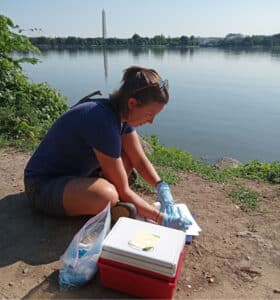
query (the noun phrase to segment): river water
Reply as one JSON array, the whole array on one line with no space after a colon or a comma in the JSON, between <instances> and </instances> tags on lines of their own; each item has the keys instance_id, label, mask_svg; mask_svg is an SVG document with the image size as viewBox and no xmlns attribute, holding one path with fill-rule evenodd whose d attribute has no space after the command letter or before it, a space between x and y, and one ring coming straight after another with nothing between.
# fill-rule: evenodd
<instances>
[{"instance_id":1,"label":"river water","mask_svg":"<svg viewBox=\"0 0 280 300\"><path fill-rule=\"evenodd\" d=\"M254 159L271 162L280 158L280 52L265 51L225 50L210 48L203 48L192 50L153 50L145 49L132 51L127 49L120 50L46 51L39 57L41 61L38 65L24 65L24 69L29 78L35 82L46 82L69 98L69 105L73 104L82 97L97 89L101 90L104 96L118 88L123 70L131 65L137 65L154 68L160 73L163 78L169 80L170 102L156 119L153 125L146 125L138 129L139 133L147 135L156 134L159 138L161 143L167 146L174 146L191 152L195 157L202 158L206 161L212 163L220 156L229 156L244 162Z\"/></svg>"}]
</instances>

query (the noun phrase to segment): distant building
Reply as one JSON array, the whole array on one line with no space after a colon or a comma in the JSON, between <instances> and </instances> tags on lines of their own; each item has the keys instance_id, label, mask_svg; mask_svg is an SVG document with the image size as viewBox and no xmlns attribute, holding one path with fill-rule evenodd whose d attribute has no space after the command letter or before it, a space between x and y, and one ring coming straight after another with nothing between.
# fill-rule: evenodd
<instances>
[{"instance_id":1,"label":"distant building","mask_svg":"<svg viewBox=\"0 0 280 300\"><path fill-rule=\"evenodd\" d=\"M106 18L105 11L103 8L102 13L102 35L103 39L106 39L107 35L106 26Z\"/></svg>"},{"instance_id":2,"label":"distant building","mask_svg":"<svg viewBox=\"0 0 280 300\"><path fill-rule=\"evenodd\" d=\"M199 37L195 38L197 39L199 46L208 47L212 47L217 45L220 40L222 40L222 38L218 37Z\"/></svg>"},{"instance_id":3,"label":"distant building","mask_svg":"<svg viewBox=\"0 0 280 300\"><path fill-rule=\"evenodd\" d=\"M230 33L226 35L225 38L226 39L231 39L242 38L245 36L239 33Z\"/></svg>"}]
</instances>

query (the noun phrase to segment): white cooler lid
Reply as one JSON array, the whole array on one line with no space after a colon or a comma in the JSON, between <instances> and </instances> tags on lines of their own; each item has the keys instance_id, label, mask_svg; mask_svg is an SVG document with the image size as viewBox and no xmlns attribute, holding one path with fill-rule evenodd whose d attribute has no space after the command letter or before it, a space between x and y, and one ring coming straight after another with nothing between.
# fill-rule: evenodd
<instances>
[{"instance_id":1,"label":"white cooler lid","mask_svg":"<svg viewBox=\"0 0 280 300\"><path fill-rule=\"evenodd\" d=\"M165 227L155 224L129 218L121 217L114 226L103 242L101 257L143 269L162 274L167 276L174 277L176 273L179 257L182 250L185 244L185 233L182 231ZM149 250L145 249L145 245L153 245L152 249ZM144 249L140 247L144 244Z\"/></svg>"}]
</instances>

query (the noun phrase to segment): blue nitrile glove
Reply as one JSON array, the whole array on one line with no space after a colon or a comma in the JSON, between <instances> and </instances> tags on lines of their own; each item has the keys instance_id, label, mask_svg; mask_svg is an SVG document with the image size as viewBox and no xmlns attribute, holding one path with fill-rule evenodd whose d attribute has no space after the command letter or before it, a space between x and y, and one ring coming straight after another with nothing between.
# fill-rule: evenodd
<instances>
[{"instance_id":1,"label":"blue nitrile glove","mask_svg":"<svg viewBox=\"0 0 280 300\"><path fill-rule=\"evenodd\" d=\"M157 201L161 203L160 211L163 212L168 211L166 212L170 215L174 215L173 210L174 202L172 194L168 184L166 182L162 181L160 181L157 185L156 187L157 191Z\"/></svg>"},{"instance_id":2,"label":"blue nitrile glove","mask_svg":"<svg viewBox=\"0 0 280 300\"><path fill-rule=\"evenodd\" d=\"M185 231L189 228L188 227L193 223L190 221L185 217L181 215L180 216L180 212L177 213L173 215L170 215L166 213L163 214L163 216L162 225L168 227L184 231Z\"/></svg>"},{"instance_id":3,"label":"blue nitrile glove","mask_svg":"<svg viewBox=\"0 0 280 300\"><path fill-rule=\"evenodd\" d=\"M165 207L164 211L161 212L165 213L170 216L176 216L177 214L177 212L174 205L172 204L167 204Z\"/></svg>"}]
</instances>

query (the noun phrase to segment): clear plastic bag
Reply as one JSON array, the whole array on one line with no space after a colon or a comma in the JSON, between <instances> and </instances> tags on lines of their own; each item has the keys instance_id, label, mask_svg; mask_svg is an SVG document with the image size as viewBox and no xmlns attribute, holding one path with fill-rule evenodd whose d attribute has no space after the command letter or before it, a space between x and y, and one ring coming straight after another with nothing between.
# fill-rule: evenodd
<instances>
[{"instance_id":1,"label":"clear plastic bag","mask_svg":"<svg viewBox=\"0 0 280 300\"><path fill-rule=\"evenodd\" d=\"M110 208L110 204L109 202L105 209L97 215L88 220L84 226L79 231L74 237L65 252L60 258L63 264L59 271L59 284L61 289L67 289L73 287L79 287L87 283L94 275L98 271L97 263L102 247L102 243L110 228L111 219Z\"/></svg>"}]
</instances>

